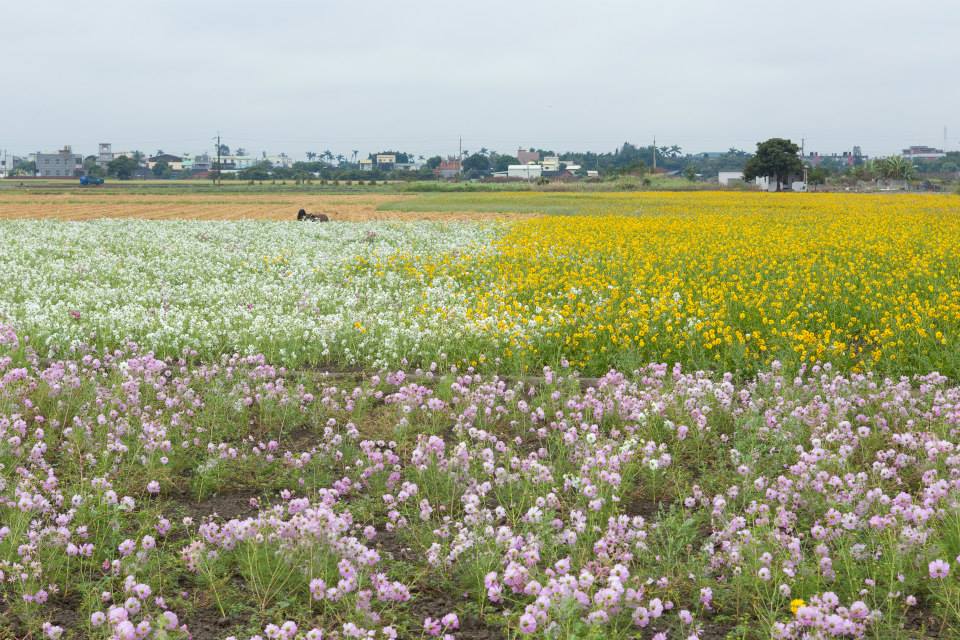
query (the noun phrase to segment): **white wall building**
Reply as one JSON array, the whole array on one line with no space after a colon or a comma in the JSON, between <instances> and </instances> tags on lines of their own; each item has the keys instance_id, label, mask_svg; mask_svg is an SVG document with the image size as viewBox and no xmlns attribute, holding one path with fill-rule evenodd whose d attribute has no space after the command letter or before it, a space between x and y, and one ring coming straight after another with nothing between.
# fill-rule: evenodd
<instances>
[{"instance_id":1,"label":"white wall building","mask_svg":"<svg viewBox=\"0 0 960 640\"><path fill-rule=\"evenodd\" d=\"M722 171L718 173L718 183L722 186L729 186L731 181L743 181L743 172L737 171Z\"/></svg>"},{"instance_id":2,"label":"white wall building","mask_svg":"<svg viewBox=\"0 0 960 640\"><path fill-rule=\"evenodd\" d=\"M520 165L508 165L507 177L514 178L520 178L530 180L540 178L544 169L542 165L538 164L524 164Z\"/></svg>"},{"instance_id":3,"label":"white wall building","mask_svg":"<svg viewBox=\"0 0 960 640\"><path fill-rule=\"evenodd\" d=\"M548 156L543 159L541 165L543 171L550 172L558 172L560 169L560 158L557 156Z\"/></svg>"},{"instance_id":4,"label":"white wall building","mask_svg":"<svg viewBox=\"0 0 960 640\"><path fill-rule=\"evenodd\" d=\"M282 153L274 155L269 155L264 152L263 155L263 159L268 161L276 168L292 168L294 163L293 159L285 153Z\"/></svg>"},{"instance_id":5,"label":"white wall building","mask_svg":"<svg viewBox=\"0 0 960 640\"><path fill-rule=\"evenodd\" d=\"M4 150L0 152L0 179L9 177L12 173L15 164L18 159L11 152Z\"/></svg>"},{"instance_id":6,"label":"white wall building","mask_svg":"<svg viewBox=\"0 0 960 640\"><path fill-rule=\"evenodd\" d=\"M912 146L907 149L904 149L902 154L904 158L911 160L934 160L946 157L946 153L943 149L939 149L927 146L917 145L919 146Z\"/></svg>"}]
</instances>

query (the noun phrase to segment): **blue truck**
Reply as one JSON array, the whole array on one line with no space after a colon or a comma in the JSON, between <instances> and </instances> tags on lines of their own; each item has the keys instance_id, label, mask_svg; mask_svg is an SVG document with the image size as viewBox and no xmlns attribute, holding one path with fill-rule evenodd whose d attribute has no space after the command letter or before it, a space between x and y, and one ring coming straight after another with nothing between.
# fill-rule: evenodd
<instances>
[{"instance_id":1,"label":"blue truck","mask_svg":"<svg viewBox=\"0 0 960 640\"><path fill-rule=\"evenodd\" d=\"M95 186L104 184L104 179L102 178L90 176L81 176L80 179L80 186Z\"/></svg>"}]
</instances>

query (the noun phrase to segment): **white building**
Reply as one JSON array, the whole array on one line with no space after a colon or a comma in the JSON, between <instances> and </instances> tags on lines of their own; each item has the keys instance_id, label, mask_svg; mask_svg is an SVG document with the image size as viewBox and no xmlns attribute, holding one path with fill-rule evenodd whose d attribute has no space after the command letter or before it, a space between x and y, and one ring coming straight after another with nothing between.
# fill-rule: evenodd
<instances>
[{"instance_id":1,"label":"white building","mask_svg":"<svg viewBox=\"0 0 960 640\"><path fill-rule=\"evenodd\" d=\"M759 187L762 191L774 192L778 191L778 185L780 191L787 191L791 190L800 191L807 191L806 183L800 181L790 180L778 183L776 177L772 176L767 177L761 176L755 178L755 185Z\"/></svg>"},{"instance_id":2,"label":"white building","mask_svg":"<svg viewBox=\"0 0 960 640\"><path fill-rule=\"evenodd\" d=\"M523 164L521 165L508 165L507 177L514 178L520 178L528 180L540 178L542 175L544 168L541 164Z\"/></svg>"},{"instance_id":3,"label":"white building","mask_svg":"<svg viewBox=\"0 0 960 640\"><path fill-rule=\"evenodd\" d=\"M943 149L938 149L927 146L912 146L907 149L904 149L902 154L905 159L912 160L936 160L947 156Z\"/></svg>"},{"instance_id":4,"label":"white building","mask_svg":"<svg viewBox=\"0 0 960 640\"><path fill-rule=\"evenodd\" d=\"M14 168L14 166L18 159L12 154L5 150L0 151L0 179L11 176Z\"/></svg>"},{"instance_id":5,"label":"white building","mask_svg":"<svg viewBox=\"0 0 960 640\"><path fill-rule=\"evenodd\" d=\"M97 161L97 163L101 168L106 169L108 164L114 159L111 143L99 143Z\"/></svg>"},{"instance_id":6,"label":"white building","mask_svg":"<svg viewBox=\"0 0 960 640\"><path fill-rule=\"evenodd\" d=\"M561 162L559 156L548 156L543 159L541 165L543 171L548 172L559 172Z\"/></svg>"},{"instance_id":7,"label":"white building","mask_svg":"<svg viewBox=\"0 0 960 640\"><path fill-rule=\"evenodd\" d=\"M274 168L292 168L294 163L293 159L285 153L282 153L274 155L269 155L265 152L263 152L263 159L269 161Z\"/></svg>"},{"instance_id":8,"label":"white building","mask_svg":"<svg viewBox=\"0 0 960 640\"><path fill-rule=\"evenodd\" d=\"M242 155L222 155L218 158L221 163L221 168L224 173L250 168L258 164L262 160L256 156ZM216 155L211 155L211 162L215 165L218 159Z\"/></svg>"},{"instance_id":9,"label":"white building","mask_svg":"<svg viewBox=\"0 0 960 640\"><path fill-rule=\"evenodd\" d=\"M773 192L777 191L778 182L774 177L759 176L755 178L754 184L764 191Z\"/></svg>"},{"instance_id":10,"label":"white building","mask_svg":"<svg viewBox=\"0 0 960 640\"><path fill-rule=\"evenodd\" d=\"M718 173L718 183L722 186L729 186L731 182L741 181L742 183L744 177L742 171L722 171Z\"/></svg>"}]
</instances>

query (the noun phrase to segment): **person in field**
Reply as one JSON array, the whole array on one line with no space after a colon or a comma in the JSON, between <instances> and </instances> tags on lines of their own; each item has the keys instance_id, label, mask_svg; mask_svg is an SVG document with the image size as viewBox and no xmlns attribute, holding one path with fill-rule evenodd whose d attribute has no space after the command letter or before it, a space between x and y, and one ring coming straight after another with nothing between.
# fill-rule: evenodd
<instances>
[{"instance_id":1,"label":"person in field","mask_svg":"<svg viewBox=\"0 0 960 640\"><path fill-rule=\"evenodd\" d=\"M306 212L305 209L299 209L297 216L297 221L304 221L329 222L329 217L325 214L311 214Z\"/></svg>"}]
</instances>

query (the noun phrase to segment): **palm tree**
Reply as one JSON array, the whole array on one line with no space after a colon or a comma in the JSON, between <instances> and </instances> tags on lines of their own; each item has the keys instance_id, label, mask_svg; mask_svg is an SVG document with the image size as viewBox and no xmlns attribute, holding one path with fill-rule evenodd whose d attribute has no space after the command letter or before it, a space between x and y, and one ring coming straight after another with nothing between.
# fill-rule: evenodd
<instances>
[{"instance_id":1,"label":"palm tree","mask_svg":"<svg viewBox=\"0 0 960 640\"><path fill-rule=\"evenodd\" d=\"M355 165L357 161L357 155L358 157L359 150L352 150L353 162Z\"/></svg>"},{"instance_id":2,"label":"palm tree","mask_svg":"<svg viewBox=\"0 0 960 640\"><path fill-rule=\"evenodd\" d=\"M345 156L339 153L336 157L339 166L343 164L345 160Z\"/></svg>"},{"instance_id":3,"label":"palm tree","mask_svg":"<svg viewBox=\"0 0 960 640\"><path fill-rule=\"evenodd\" d=\"M327 149L323 151L322 156L324 158L328 161L332 160L334 156L332 152L328 149Z\"/></svg>"},{"instance_id":4,"label":"palm tree","mask_svg":"<svg viewBox=\"0 0 960 640\"><path fill-rule=\"evenodd\" d=\"M309 151L305 153L308 160L309 161L314 161L317 156L317 152Z\"/></svg>"},{"instance_id":5,"label":"palm tree","mask_svg":"<svg viewBox=\"0 0 960 640\"><path fill-rule=\"evenodd\" d=\"M893 156L882 161L880 168L880 172L883 177L889 179L911 180L915 177L916 171L914 165L904 157L900 156Z\"/></svg>"}]
</instances>

